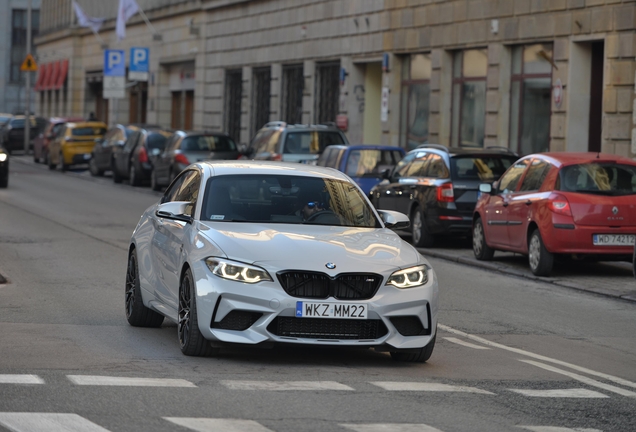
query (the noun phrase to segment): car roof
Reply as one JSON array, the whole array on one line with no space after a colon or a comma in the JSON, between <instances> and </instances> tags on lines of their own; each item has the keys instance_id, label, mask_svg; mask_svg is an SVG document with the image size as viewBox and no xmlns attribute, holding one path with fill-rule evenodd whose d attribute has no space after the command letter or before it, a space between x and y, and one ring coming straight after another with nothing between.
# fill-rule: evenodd
<instances>
[{"instance_id":1,"label":"car roof","mask_svg":"<svg viewBox=\"0 0 636 432\"><path fill-rule=\"evenodd\" d=\"M636 161L624 156L594 152L547 152L543 153L538 153L525 156L524 159L535 157L542 157L550 160L557 165L569 165L587 163L610 162L616 162L627 163L632 165L636 165Z\"/></svg>"},{"instance_id":2,"label":"car roof","mask_svg":"<svg viewBox=\"0 0 636 432\"><path fill-rule=\"evenodd\" d=\"M298 131L311 131L315 130L336 131L340 132L340 129L337 128L335 124L330 123L318 124L289 124L285 122L281 121L273 121L264 125L261 129L282 129Z\"/></svg>"},{"instance_id":3,"label":"car roof","mask_svg":"<svg viewBox=\"0 0 636 432\"><path fill-rule=\"evenodd\" d=\"M104 122L96 121L84 121L80 122L67 122L68 128L89 127L107 127L107 126Z\"/></svg>"},{"instance_id":4,"label":"car roof","mask_svg":"<svg viewBox=\"0 0 636 432\"><path fill-rule=\"evenodd\" d=\"M227 133L215 131L190 131L178 130L172 132L181 134L186 137L193 136L219 136L230 137Z\"/></svg>"},{"instance_id":5,"label":"car roof","mask_svg":"<svg viewBox=\"0 0 636 432\"><path fill-rule=\"evenodd\" d=\"M406 151L401 147L386 145L359 144L349 145L339 144L331 145L326 148L332 147L333 148L355 150L380 150L395 151L399 151L403 153Z\"/></svg>"},{"instance_id":6,"label":"car roof","mask_svg":"<svg viewBox=\"0 0 636 432\"><path fill-rule=\"evenodd\" d=\"M312 177L336 179L350 182L347 176L336 169L317 166L291 162L258 161L244 160L220 160L218 161L202 161L195 164L204 170L209 170L210 174L215 176L235 174L236 175L246 174L275 175L296 175Z\"/></svg>"},{"instance_id":7,"label":"car roof","mask_svg":"<svg viewBox=\"0 0 636 432\"><path fill-rule=\"evenodd\" d=\"M439 154L446 155L450 158L458 156L463 156L478 155L482 156L486 155L493 156L509 156L519 158L519 156L510 149L503 147L495 146L483 148L449 148L443 145L433 144L426 144L409 151L409 153L419 152L420 151L433 152Z\"/></svg>"}]
</instances>

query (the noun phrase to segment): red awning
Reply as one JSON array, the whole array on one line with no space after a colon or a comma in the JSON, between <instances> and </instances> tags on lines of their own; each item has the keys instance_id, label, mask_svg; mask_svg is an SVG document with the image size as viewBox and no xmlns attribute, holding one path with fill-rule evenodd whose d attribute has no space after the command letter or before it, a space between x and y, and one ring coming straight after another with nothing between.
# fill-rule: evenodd
<instances>
[{"instance_id":1,"label":"red awning","mask_svg":"<svg viewBox=\"0 0 636 432\"><path fill-rule=\"evenodd\" d=\"M60 69L60 61L58 60L53 63L53 70L52 74L49 79L48 82L47 90L53 90L55 87L59 75Z\"/></svg>"},{"instance_id":2,"label":"red awning","mask_svg":"<svg viewBox=\"0 0 636 432\"><path fill-rule=\"evenodd\" d=\"M53 85L53 89L55 90L59 90L63 85L66 79L67 74L69 65L69 61L68 59L64 59L59 62L60 64L60 68L58 76L56 81Z\"/></svg>"},{"instance_id":3,"label":"red awning","mask_svg":"<svg viewBox=\"0 0 636 432\"><path fill-rule=\"evenodd\" d=\"M47 90L49 89L49 85L51 81L53 68L53 63L49 63L45 65L46 69L45 75L42 82L41 81L40 90Z\"/></svg>"},{"instance_id":4,"label":"red awning","mask_svg":"<svg viewBox=\"0 0 636 432\"><path fill-rule=\"evenodd\" d=\"M47 68L47 64L42 64L41 66L40 64L38 76L34 89L36 91L42 90L42 83L46 80L47 76L48 69Z\"/></svg>"}]
</instances>

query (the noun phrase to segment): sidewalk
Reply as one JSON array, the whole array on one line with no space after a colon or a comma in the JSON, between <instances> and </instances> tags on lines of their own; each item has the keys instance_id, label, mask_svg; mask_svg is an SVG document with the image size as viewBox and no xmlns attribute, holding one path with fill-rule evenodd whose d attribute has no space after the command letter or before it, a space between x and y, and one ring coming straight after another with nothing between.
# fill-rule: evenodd
<instances>
[{"instance_id":1,"label":"sidewalk","mask_svg":"<svg viewBox=\"0 0 636 432\"><path fill-rule=\"evenodd\" d=\"M419 252L424 256L440 258L497 272L589 292L636 302L636 280L633 275L632 264L623 262L608 262L596 263L571 261L555 262L554 268L550 277L537 277L531 273L526 256L518 254L496 251L493 261L479 261L475 259L471 246L470 241L457 239L439 241L444 243L431 248L418 248ZM411 240L405 236L405 240Z\"/></svg>"}]
</instances>

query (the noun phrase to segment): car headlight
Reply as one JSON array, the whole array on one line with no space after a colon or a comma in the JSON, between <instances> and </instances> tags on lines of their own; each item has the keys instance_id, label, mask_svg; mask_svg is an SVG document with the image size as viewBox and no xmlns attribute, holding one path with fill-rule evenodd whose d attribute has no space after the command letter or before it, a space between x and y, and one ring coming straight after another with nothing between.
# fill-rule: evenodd
<instances>
[{"instance_id":1,"label":"car headlight","mask_svg":"<svg viewBox=\"0 0 636 432\"><path fill-rule=\"evenodd\" d=\"M423 285L428 282L428 273L429 267L426 265L422 265L413 267L397 271L392 274L387 281L387 285L392 285L401 289L414 287Z\"/></svg>"},{"instance_id":2,"label":"car headlight","mask_svg":"<svg viewBox=\"0 0 636 432\"><path fill-rule=\"evenodd\" d=\"M272 279L268 273L268 272L261 268L254 266L234 261L214 257L206 259L206 263L212 273L222 278L242 282L253 284L263 281L272 281Z\"/></svg>"},{"instance_id":3,"label":"car headlight","mask_svg":"<svg viewBox=\"0 0 636 432\"><path fill-rule=\"evenodd\" d=\"M4 153L0 153L0 162L4 162L7 158L7 155Z\"/></svg>"}]
</instances>

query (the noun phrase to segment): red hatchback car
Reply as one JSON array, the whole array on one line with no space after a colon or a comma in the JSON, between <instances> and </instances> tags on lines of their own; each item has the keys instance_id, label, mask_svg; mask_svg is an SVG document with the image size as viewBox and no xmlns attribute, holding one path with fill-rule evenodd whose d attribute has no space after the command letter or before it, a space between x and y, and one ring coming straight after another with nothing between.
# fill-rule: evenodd
<instances>
[{"instance_id":1,"label":"red hatchback car","mask_svg":"<svg viewBox=\"0 0 636 432\"><path fill-rule=\"evenodd\" d=\"M523 157L507 170L497 183L480 185L481 196L477 203L473 217L473 251L478 260L491 260L496 250L512 251L528 255L530 268L535 275L546 276L552 271L555 255L559 254L572 256L576 259L589 258L596 260L620 260L631 261L636 237L636 162L629 158L599 153L542 153Z\"/></svg>"}]
</instances>

